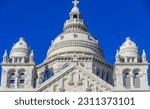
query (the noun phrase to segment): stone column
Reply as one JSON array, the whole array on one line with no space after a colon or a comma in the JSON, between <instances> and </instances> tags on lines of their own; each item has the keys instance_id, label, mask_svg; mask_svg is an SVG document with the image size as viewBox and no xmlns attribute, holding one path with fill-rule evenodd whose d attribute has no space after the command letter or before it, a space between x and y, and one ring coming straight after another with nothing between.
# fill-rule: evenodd
<instances>
[{"instance_id":1,"label":"stone column","mask_svg":"<svg viewBox=\"0 0 150 109\"><path fill-rule=\"evenodd\" d=\"M115 83L117 88L123 88L124 87L123 84L123 74L116 74L116 79Z\"/></svg>"},{"instance_id":2,"label":"stone column","mask_svg":"<svg viewBox=\"0 0 150 109\"><path fill-rule=\"evenodd\" d=\"M18 72L15 72L15 76L16 74L15 79L15 84L14 88L18 88L18 84L19 80L18 79L19 77Z\"/></svg>"},{"instance_id":3,"label":"stone column","mask_svg":"<svg viewBox=\"0 0 150 109\"><path fill-rule=\"evenodd\" d=\"M128 58L126 56L125 58L125 63L129 62L128 61Z\"/></svg>"},{"instance_id":4,"label":"stone column","mask_svg":"<svg viewBox=\"0 0 150 109\"><path fill-rule=\"evenodd\" d=\"M7 88L8 79L7 74L7 72L5 71L2 72L1 83L1 88Z\"/></svg>"},{"instance_id":5,"label":"stone column","mask_svg":"<svg viewBox=\"0 0 150 109\"><path fill-rule=\"evenodd\" d=\"M138 58L136 56L135 58L135 63L139 62L138 61Z\"/></svg>"},{"instance_id":6,"label":"stone column","mask_svg":"<svg viewBox=\"0 0 150 109\"><path fill-rule=\"evenodd\" d=\"M132 57L130 57L130 63L132 63Z\"/></svg>"},{"instance_id":7,"label":"stone column","mask_svg":"<svg viewBox=\"0 0 150 109\"><path fill-rule=\"evenodd\" d=\"M129 73L130 73L130 80L131 84L130 82L131 88L134 88L133 80L134 78L134 73L133 75L131 70Z\"/></svg>"}]
</instances>

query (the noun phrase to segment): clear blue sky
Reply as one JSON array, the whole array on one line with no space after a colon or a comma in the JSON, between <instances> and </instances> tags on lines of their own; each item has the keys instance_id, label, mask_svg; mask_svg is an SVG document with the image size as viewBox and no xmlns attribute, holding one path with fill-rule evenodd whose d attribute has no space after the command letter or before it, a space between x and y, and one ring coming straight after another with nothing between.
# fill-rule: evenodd
<instances>
[{"instance_id":1,"label":"clear blue sky","mask_svg":"<svg viewBox=\"0 0 150 109\"><path fill-rule=\"evenodd\" d=\"M9 52L13 44L18 41L19 37L24 37L30 46L34 49L36 62L37 64L41 63L45 59L47 51L50 45L51 40L55 38L58 34L62 32L64 21L69 18L69 13L72 8L72 0L0 0L0 61L2 61L2 56L6 48ZM148 55L148 59L150 62L150 45L149 47L150 39L150 0L80 0L79 8L82 13L83 18L86 22L88 26L89 31L98 39L102 47L107 61L112 64L114 63L116 50L125 40L125 37L130 36L138 45L140 50L145 49Z\"/></svg>"}]
</instances>

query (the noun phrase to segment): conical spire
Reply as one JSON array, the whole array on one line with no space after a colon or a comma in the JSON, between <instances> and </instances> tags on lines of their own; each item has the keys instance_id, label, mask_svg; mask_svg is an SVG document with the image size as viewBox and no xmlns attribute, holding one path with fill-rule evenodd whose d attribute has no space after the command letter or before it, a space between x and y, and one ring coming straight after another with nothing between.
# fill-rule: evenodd
<instances>
[{"instance_id":1,"label":"conical spire","mask_svg":"<svg viewBox=\"0 0 150 109\"><path fill-rule=\"evenodd\" d=\"M144 49L143 52L142 56L146 56L146 53Z\"/></svg>"},{"instance_id":2,"label":"conical spire","mask_svg":"<svg viewBox=\"0 0 150 109\"><path fill-rule=\"evenodd\" d=\"M116 53L116 57L120 56L119 55L119 50L117 50Z\"/></svg>"},{"instance_id":3,"label":"conical spire","mask_svg":"<svg viewBox=\"0 0 150 109\"><path fill-rule=\"evenodd\" d=\"M34 51L32 49L30 56L30 62L33 63L34 63Z\"/></svg>"},{"instance_id":4,"label":"conical spire","mask_svg":"<svg viewBox=\"0 0 150 109\"><path fill-rule=\"evenodd\" d=\"M7 51L6 49L3 56L5 57L8 56Z\"/></svg>"},{"instance_id":5,"label":"conical spire","mask_svg":"<svg viewBox=\"0 0 150 109\"><path fill-rule=\"evenodd\" d=\"M119 63L120 62L120 58L119 51L118 49L116 52L116 63Z\"/></svg>"},{"instance_id":6,"label":"conical spire","mask_svg":"<svg viewBox=\"0 0 150 109\"><path fill-rule=\"evenodd\" d=\"M3 63L6 63L8 58L7 50L5 50L5 52L3 56Z\"/></svg>"},{"instance_id":7,"label":"conical spire","mask_svg":"<svg viewBox=\"0 0 150 109\"><path fill-rule=\"evenodd\" d=\"M147 62L147 58L145 50L143 50L142 57L142 62Z\"/></svg>"},{"instance_id":8,"label":"conical spire","mask_svg":"<svg viewBox=\"0 0 150 109\"><path fill-rule=\"evenodd\" d=\"M32 49L30 56L34 56L34 53Z\"/></svg>"}]
</instances>

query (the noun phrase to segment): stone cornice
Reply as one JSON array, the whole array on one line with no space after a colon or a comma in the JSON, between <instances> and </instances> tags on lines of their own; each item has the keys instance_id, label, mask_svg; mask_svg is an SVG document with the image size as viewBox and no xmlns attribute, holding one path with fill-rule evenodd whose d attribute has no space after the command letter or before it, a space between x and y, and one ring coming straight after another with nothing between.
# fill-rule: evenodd
<instances>
[{"instance_id":1,"label":"stone cornice","mask_svg":"<svg viewBox=\"0 0 150 109\"><path fill-rule=\"evenodd\" d=\"M36 64L34 63L1 63L2 66L36 66Z\"/></svg>"},{"instance_id":2,"label":"stone cornice","mask_svg":"<svg viewBox=\"0 0 150 109\"><path fill-rule=\"evenodd\" d=\"M87 41L73 40L69 40L67 41L63 41L52 46L51 47L48 52L47 55L48 57L50 54L50 53L58 49L66 47L76 46L89 48L94 50L95 52L95 50L99 51L99 49L102 54L100 55L103 55L103 51L102 51L101 47L93 43Z\"/></svg>"},{"instance_id":3,"label":"stone cornice","mask_svg":"<svg viewBox=\"0 0 150 109\"><path fill-rule=\"evenodd\" d=\"M83 61L87 62L88 60L91 61L92 63L92 61L102 64L111 68L112 69L113 69L113 65L108 64L105 60L93 55L89 55L85 54L87 55L84 54L83 56L79 56L78 58L79 59L75 61L71 59L74 59L72 57L68 55L64 56L58 55L52 58L47 60L41 64L39 65L37 65L37 69L39 69L47 65L47 64L51 64L51 65L56 63L60 61L63 62L61 61L67 62L65 61L70 62L85 62ZM61 60L62 57L64 60ZM86 59L87 57L88 59L87 61Z\"/></svg>"},{"instance_id":4,"label":"stone cornice","mask_svg":"<svg viewBox=\"0 0 150 109\"><path fill-rule=\"evenodd\" d=\"M150 64L148 63L116 63L115 66L148 66Z\"/></svg>"}]
</instances>

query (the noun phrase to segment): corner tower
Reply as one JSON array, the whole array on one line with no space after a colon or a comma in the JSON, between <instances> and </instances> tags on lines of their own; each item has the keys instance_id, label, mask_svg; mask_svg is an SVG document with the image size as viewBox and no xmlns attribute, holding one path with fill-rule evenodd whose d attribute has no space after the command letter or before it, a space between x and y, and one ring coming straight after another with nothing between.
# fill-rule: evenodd
<instances>
[{"instance_id":1,"label":"corner tower","mask_svg":"<svg viewBox=\"0 0 150 109\"><path fill-rule=\"evenodd\" d=\"M129 38L131 37L127 37L125 42L124 42L120 48L120 50L117 50L116 56L116 60L114 69L115 75L114 74L115 82L115 88L119 90L143 90L148 89L148 65L149 63L147 62L145 50L143 50L143 53L141 57L138 48L134 42Z\"/></svg>"},{"instance_id":2,"label":"corner tower","mask_svg":"<svg viewBox=\"0 0 150 109\"><path fill-rule=\"evenodd\" d=\"M26 42L25 42L24 38L20 38L18 42L13 46L9 57L6 50L3 56L3 61L1 65L2 65L2 75L1 84L1 88L5 90L13 89L22 89L27 90L25 89L30 89L34 88L35 84L35 80L36 76L35 67L34 56L33 49L32 51Z\"/></svg>"}]
</instances>

